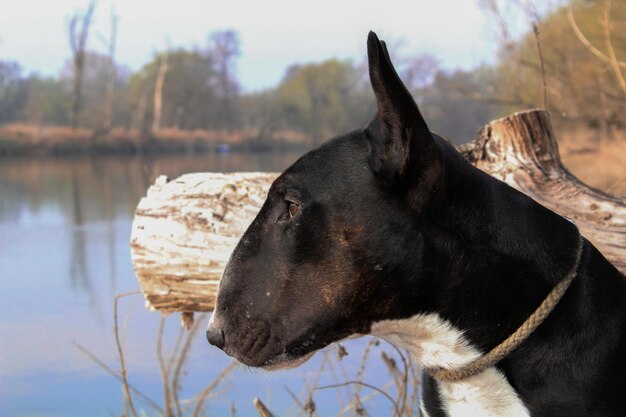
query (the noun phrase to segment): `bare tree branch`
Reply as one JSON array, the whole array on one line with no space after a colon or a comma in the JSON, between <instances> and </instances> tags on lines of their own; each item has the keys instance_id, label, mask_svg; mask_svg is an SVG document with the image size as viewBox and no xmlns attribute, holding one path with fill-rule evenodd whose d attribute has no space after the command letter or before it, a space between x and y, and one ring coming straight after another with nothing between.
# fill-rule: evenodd
<instances>
[{"instance_id":1,"label":"bare tree branch","mask_svg":"<svg viewBox=\"0 0 626 417\"><path fill-rule=\"evenodd\" d=\"M125 397L132 413L133 417L138 417L133 403L128 381L125 359L119 335L118 314L118 299L131 295L141 294L140 290L125 293L116 295L114 302L114 330L120 363L121 371L120 371L122 378Z\"/></svg>"},{"instance_id":2,"label":"bare tree branch","mask_svg":"<svg viewBox=\"0 0 626 417\"><path fill-rule=\"evenodd\" d=\"M610 11L612 3L612 0L606 0L603 17L602 23L604 32L604 36L606 47L608 52L611 65L616 78L620 86L626 95L626 81L620 69L618 60L616 56L611 38L610 27Z\"/></svg>"},{"instance_id":3,"label":"bare tree branch","mask_svg":"<svg viewBox=\"0 0 626 417\"><path fill-rule=\"evenodd\" d=\"M174 405L176 409L176 414L178 417L182 417L182 411L178 394L180 390L180 378L184 364L185 363L192 344L193 339L199 328L200 324L207 315L202 314L194 323L191 329L187 333L186 337L174 366L174 373L171 382L171 393L172 391Z\"/></svg>"},{"instance_id":4,"label":"bare tree branch","mask_svg":"<svg viewBox=\"0 0 626 417\"><path fill-rule=\"evenodd\" d=\"M169 380L169 373L164 361L162 351L162 345L165 321L165 317L161 315L158 328L157 335L157 340L156 349L157 355L160 371L164 392L165 410L165 415L168 417L172 417L174 413L172 401L172 398Z\"/></svg>"},{"instance_id":5,"label":"bare tree branch","mask_svg":"<svg viewBox=\"0 0 626 417\"><path fill-rule=\"evenodd\" d=\"M261 417L274 417L273 413L269 410L261 400L258 397L253 399L253 405L255 406Z\"/></svg>"},{"instance_id":6,"label":"bare tree branch","mask_svg":"<svg viewBox=\"0 0 626 417\"><path fill-rule=\"evenodd\" d=\"M580 29L575 20L572 9L568 7L567 13L568 19L571 27L575 34L579 40L591 53L604 62L610 64L612 63L611 59L604 54L593 45L585 36ZM619 61L618 65L623 68L626 68L626 62Z\"/></svg>"},{"instance_id":7,"label":"bare tree branch","mask_svg":"<svg viewBox=\"0 0 626 417\"><path fill-rule=\"evenodd\" d=\"M114 95L116 76L115 54L117 38L117 31L120 17L115 11L114 6L111 7L110 24L110 35L108 45L109 65L107 85L107 91L105 107L105 116L103 125L104 129L109 130L112 126L114 99Z\"/></svg>"},{"instance_id":8,"label":"bare tree branch","mask_svg":"<svg viewBox=\"0 0 626 417\"><path fill-rule=\"evenodd\" d=\"M201 392L199 396L195 407L192 413L191 417L198 417L202 409L204 402L209 395L221 382L226 376L230 374L235 367L237 363L236 361L232 361L227 367L223 369L221 373Z\"/></svg>"},{"instance_id":9,"label":"bare tree branch","mask_svg":"<svg viewBox=\"0 0 626 417\"><path fill-rule=\"evenodd\" d=\"M543 55L541 45L539 34L539 28L535 20L532 24L533 32L535 36L540 60L541 68L542 82L543 104L543 108L547 110L547 85L545 68Z\"/></svg>"},{"instance_id":10,"label":"bare tree branch","mask_svg":"<svg viewBox=\"0 0 626 417\"><path fill-rule=\"evenodd\" d=\"M74 71L72 114L72 129L78 128L79 124L80 113L82 109L82 83L84 71L86 52L86 47L91 23L96 4L96 0L91 0L84 15L80 16L80 12L76 12L71 18L69 24L69 38L70 46L72 51ZM77 29L80 21L82 24L80 30Z\"/></svg>"},{"instance_id":11,"label":"bare tree branch","mask_svg":"<svg viewBox=\"0 0 626 417\"><path fill-rule=\"evenodd\" d=\"M383 395L393 404L395 415L400 416L398 404L396 402L388 393L375 386L361 381L356 380L354 381L347 381L343 383L337 384L328 385L317 387L316 390L318 390L341 387L346 385L353 384L366 387L378 392Z\"/></svg>"},{"instance_id":12,"label":"bare tree branch","mask_svg":"<svg viewBox=\"0 0 626 417\"><path fill-rule=\"evenodd\" d=\"M162 101L164 81L168 67L169 45L167 45L160 58L160 63L155 84L154 101L154 105L152 129L153 132L157 132L161 127Z\"/></svg>"},{"instance_id":13,"label":"bare tree branch","mask_svg":"<svg viewBox=\"0 0 626 417\"><path fill-rule=\"evenodd\" d=\"M72 341L72 343L75 347L117 380L123 383L123 378L119 372L111 368L105 363L91 352L81 345L75 341ZM145 403L151 407L156 411L160 413L164 413L164 410L154 401L144 393L129 383L128 385L131 391L140 397Z\"/></svg>"}]
</instances>

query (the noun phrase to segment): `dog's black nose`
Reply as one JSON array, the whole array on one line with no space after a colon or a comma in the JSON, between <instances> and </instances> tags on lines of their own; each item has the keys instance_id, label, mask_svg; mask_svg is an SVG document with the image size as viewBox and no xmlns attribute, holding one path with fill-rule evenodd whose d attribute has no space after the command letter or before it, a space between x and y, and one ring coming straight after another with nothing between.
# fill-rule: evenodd
<instances>
[{"instance_id":1,"label":"dog's black nose","mask_svg":"<svg viewBox=\"0 0 626 417\"><path fill-rule=\"evenodd\" d=\"M222 330L214 328L211 324L206 332L206 336L209 343L223 350L225 342L224 335Z\"/></svg>"}]
</instances>

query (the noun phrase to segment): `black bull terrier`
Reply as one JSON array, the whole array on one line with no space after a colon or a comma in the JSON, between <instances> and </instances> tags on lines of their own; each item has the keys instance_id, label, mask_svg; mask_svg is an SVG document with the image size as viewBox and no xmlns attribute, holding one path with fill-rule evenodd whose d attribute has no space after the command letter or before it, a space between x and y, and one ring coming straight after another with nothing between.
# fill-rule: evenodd
<instances>
[{"instance_id":1,"label":"black bull terrier","mask_svg":"<svg viewBox=\"0 0 626 417\"><path fill-rule=\"evenodd\" d=\"M439 379L435 371L425 374L421 408L423 416L626 416L626 280L569 221L471 165L445 140L430 132L415 103L393 67L384 44L371 32L368 39L369 73L379 112L368 127L340 136L303 156L274 181L262 208L237 245L224 272L219 289L216 308L207 332L208 341L246 365L271 369L297 366L330 343L355 335L374 334L408 350L425 369L453 370L467 365L510 337L569 273L573 281L549 316L509 354L475 374L455 380Z\"/></svg>"}]
</instances>

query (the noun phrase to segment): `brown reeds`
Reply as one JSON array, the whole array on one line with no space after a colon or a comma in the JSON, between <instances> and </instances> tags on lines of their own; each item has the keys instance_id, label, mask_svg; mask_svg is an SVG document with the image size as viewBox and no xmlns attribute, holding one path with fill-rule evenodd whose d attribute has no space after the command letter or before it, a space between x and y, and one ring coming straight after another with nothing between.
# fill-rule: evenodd
<instances>
[{"instance_id":1,"label":"brown reeds","mask_svg":"<svg viewBox=\"0 0 626 417\"><path fill-rule=\"evenodd\" d=\"M243 128L229 132L202 129L186 130L171 128L162 128L156 131L146 132L139 129L129 129L117 127L106 129L72 128L67 126L41 125L22 123L10 123L0 126L0 151L10 148L19 153L43 155L57 155L81 153L97 153L166 152L173 153L216 150L224 146L234 149L250 149L255 150L269 148L297 148L308 149L311 141L306 134L292 130L283 130L274 132L271 138L260 138L261 132L256 128Z\"/></svg>"},{"instance_id":2,"label":"brown reeds","mask_svg":"<svg viewBox=\"0 0 626 417\"><path fill-rule=\"evenodd\" d=\"M120 382L123 383L123 379L121 373L113 369L86 348L75 341L71 343L82 353L90 359L96 364ZM127 382L130 391L142 400L146 404L159 413L163 415L166 411L147 395L136 387Z\"/></svg>"},{"instance_id":3,"label":"brown reeds","mask_svg":"<svg viewBox=\"0 0 626 417\"><path fill-rule=\"evenodd\" d=\"M201 392L197 397L196 404L192 413L191 417L198 417L203 407L204 403L209 396L222 381L227 376L229 375L236 366L237 362L233 360L227 367L223 369L221 373L210 383Z\"/></svg>"},{"instance_id":4,"label":"brown reeds","mask_svg":"<svg viewBox=\"0 0 626 417\"><path fill-rule=\"evenodd\" d=\"M225 368L197 394L189 399L183 400L179 398L180 382L184 368L188 360L193 339L206 315L203 315L194 321L192 328L188 332L181 328L169 357L164 354L165 317L161 317L158 326L156 340L156 353L162 382L164 403L163 407L135 386L130 383L128 373L128 366L120 334L126 326L119 323L118 303L121 298L142 293L138 290L116 295L114 301L114 333L120 366L119 371L112 368L83 346L74 341L73 343L76 348L121 383L124 396L124 406L133 417L138 417L133 395L137 396L140 400L160 415L171 417L182 417L188 415L192 417L200 417L207 400L218 394L217 389L227 376L231 374L236 364L235 360ZM145 415L142 409L141 416Z\"/></svg>"},{"instance_id":5,"label":"brown reeds","mask_svg":"<svg viewBox=\"0 0 626 417\"><path fill-rule=\"evenodd\" d=\"M162 341L164 328L165 318L163 315L160 318L159 325L157 333L157 342L156 347L157 357L159 365L163 388L164 388L164 399L166 414L164 414L168 417L173 417L172 413L173 407L173 400L169 380L169 368L165 364L163 357L162 350Z\"/></svg>"},{"instance_id":6,"label":"brown reeds","mask_svg":"<svg viewBox=\"0 0 626 417\"><path fill-rule=\"evenodd\" d=\"M319 416L314 398L315 393L322 390L336 390L338 397L338 410L335 416L340 417L346 415L363 416L370 415L366 404L377 397L382 396L393 405L392 417L409 417L416 414L421 377L421 370L416 367L407 353L390 344L381 344L379 339L371 338L366 344L360 356L359 362L354 377L350 377L342 363L343 358L349 354L344 346L340 344L336 345L336 355L331 355L332 350L324 351L322 360L315 373L304 384L304 390L299 396L288 386L283 387L293 401L293 405L284 416L305 417ZM377 348L381 350L381 359L386 366L392 379L382 385L370 383L364 380L368 377L367 366L371 359L373 351ZM261 417L273 415L268 406L257 397L253 402ZM323 371L329 371L334 383L319 385ZM342 394L344 390L352 400L346 403ZM360 391L364 388L372 391L364 394ZM337 368L341 370L341 377L338 376ZM386 351L387 345L392 349Z\"/></svg>"},{"instance_id":7,"label":"brown reeds","mask_svg":"<svg viewBox=\"0 0 626 417\"><path fill-rule=\"evenodd\" d=\"M125 403L129 407L133 417L137 417L137 413L134 406L129 386L124 354L120 341L118 321L118 300L121 298L132 295L141 294L139 290L116 295L114 302L114 333L119 357L123 387L125 398Z\"/></svg>"}]
</instances>

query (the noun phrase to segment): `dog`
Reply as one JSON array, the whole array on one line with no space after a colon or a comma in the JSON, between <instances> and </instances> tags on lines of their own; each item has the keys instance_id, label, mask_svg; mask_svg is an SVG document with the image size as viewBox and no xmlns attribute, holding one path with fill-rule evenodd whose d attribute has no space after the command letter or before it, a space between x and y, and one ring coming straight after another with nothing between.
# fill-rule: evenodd
<instances>
[{"instance_id":1,"label":"dog","mask_svg":"<svg viewBox=\"0 0 626 417\"><path fill-rule=\"evenodd\" d=\"M221 279L215 309L206 334L209 342L246 365L270 370L298 366L328 344L356 335L373 334L408 350L425 369L421 409L423 417L499 416L516 417L626 416L626 279L589 241L581 237L575 224L469 164L446 140L430 132L417 106L392 65L385 44L371 31L367 43L370 80L377 104L377 113L370 125L331 140L301 157L273 182L264 205L235 248ZM543 321L505 354L471 374L453 379L438 376L467 366L491 352L524 325L566 276L569 281Z\"/></svg>"}]
</instances>

